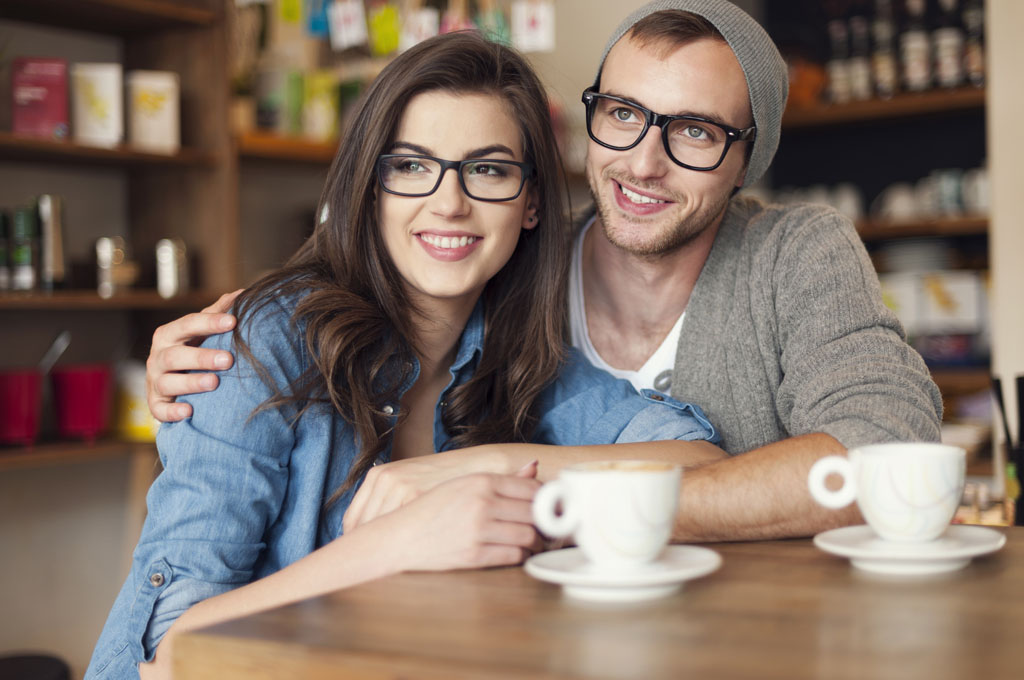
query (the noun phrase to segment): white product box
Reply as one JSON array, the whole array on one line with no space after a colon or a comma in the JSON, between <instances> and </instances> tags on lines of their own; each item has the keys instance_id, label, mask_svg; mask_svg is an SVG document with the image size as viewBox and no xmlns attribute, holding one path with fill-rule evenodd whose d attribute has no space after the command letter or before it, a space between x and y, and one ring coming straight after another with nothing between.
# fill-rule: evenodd
<instances>
[{"instance_id":1,"label":"white product box","mask_svg":"<svg viewBox=\"0 0 1024 680\"><path fill-rule=\"evenodd\" d=\"M71 66L71 86L73 138L80 143L93 146L112 147L122 143L124 129L123 112L122 68L119 63L76 63Z\"/></svg>"},{"instance_id":2,"label":"white product box","mask_svg":"<svg viewBox=\"0 0 1024 680\"><path fill-rule=\"evenodd\" d=\"M179 78L177 73L165 71L151 71L137 70L127 73L129 112L129 141L132 146L142 149L164 153L176 153L180 147L180 127Z\"/></svg>"}]
</instances>

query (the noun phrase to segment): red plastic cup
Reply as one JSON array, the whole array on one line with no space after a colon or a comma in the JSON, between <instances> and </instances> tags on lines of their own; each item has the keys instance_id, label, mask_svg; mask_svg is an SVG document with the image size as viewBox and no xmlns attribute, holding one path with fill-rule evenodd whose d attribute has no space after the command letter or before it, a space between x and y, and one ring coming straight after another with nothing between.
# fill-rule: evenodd
<instances>
[{"instance_id":1,"label":"red plastic cup","mask_svg":"<svg viewBox=\"0 0 1024 680\"><path fill-rule=\"evenodd\" d=\"M39 432L41 374L35 369L0 371L0 444L30 446L35 442Z\"/></svg>"},{"instance_id":2,"label":"red plastic cup","mask_svg":"<svg viewBox=\"0 0 1024 680\"><path fill-rule=\"evenodd\" d=\"M109 364L79 364L56 367L52 370L53 394L57 430L60 438L79 439L92 443L107 430L110 418L112 391L111 370Z\"/></svg>"}]
</instances>

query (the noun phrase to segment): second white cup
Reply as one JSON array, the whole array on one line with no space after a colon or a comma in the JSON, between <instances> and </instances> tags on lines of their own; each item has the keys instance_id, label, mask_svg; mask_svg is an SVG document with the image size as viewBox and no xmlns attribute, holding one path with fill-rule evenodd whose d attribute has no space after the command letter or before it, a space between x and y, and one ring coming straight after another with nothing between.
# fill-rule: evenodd
<instances>
[{"instance_id":1,"label":"second white cup","mask_svg":"<svg viewBox=\"0 0 1024 680\"><path fill-rule=\"evenodd\" d=\"M621 570L644 565L657 559L670 539L678 502L682 470L679 466L656 461L607 461L574 465L562 470L558 479L547 483L538 492L533 503L533 517L538 528L549 537L563 537L572 535L577 545L596 569ZM556 513L560 504L561 514Z\"/></svg>"},{"instance_id":2,"label":"second white cup","mask_svg":"<svg viewBox=\"0 0 1024 680\"><path fill-rule=\"evenodd\" d=\"M820 459L812 466L808 480L809 490L816 501L825 507L838 509L855 501L869 526L884 540L902 542L923 542L933 540L943 533L953 518L963 493L966 469L966 456L963 448L933 443L889 443L852 448L846 457L830 456ZM843 487L831 491L825 485L826 478L834 473L844 479Z\"/></svg>"}]
</instances>

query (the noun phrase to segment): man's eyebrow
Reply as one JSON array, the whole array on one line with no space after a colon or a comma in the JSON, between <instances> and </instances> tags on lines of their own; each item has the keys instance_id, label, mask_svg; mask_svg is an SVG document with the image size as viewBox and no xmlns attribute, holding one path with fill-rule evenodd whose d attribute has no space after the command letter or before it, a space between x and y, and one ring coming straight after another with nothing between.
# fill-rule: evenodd
<instances>
[{"instance_id":1,"label":"man's eyebrow","mask_svg":"<svg viewBox=\"0 0 1024 680\"><path fill-rule=\"evenodd\" d=\"M717 114L703 111L691 110L684 110L670 113L658 112L665 115L682 116L691 116L701 118L715 122L724 122L725 117ZM621 98L652 110L650 107L630 96L613 91L601 92L601 93Z\"/></svg>"},{"instance_id":2,"label":"man's eyebrow","mask_svg":"<svg viewBox=\"0 0 1024 680\"><path fill-rule=\"evenodd\" d=\"M503 153L514 158L515 155L512 149L505 145L501 144L494 144L470 150L463 158L482 158L497 153ZM428 156L433 156L433 153L427 148L420 145L409 142L401 141L396 141L392 146L392 151L400 148L416 154Z\"/></svg>"}]
</instances>

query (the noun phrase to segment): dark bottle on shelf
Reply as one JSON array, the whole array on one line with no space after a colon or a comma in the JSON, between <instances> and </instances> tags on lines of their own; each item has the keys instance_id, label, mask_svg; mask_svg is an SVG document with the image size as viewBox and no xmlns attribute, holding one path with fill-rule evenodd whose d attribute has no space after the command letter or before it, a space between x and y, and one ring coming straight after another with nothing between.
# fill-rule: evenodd
<instances>
[{"instance_id":1,"label":"dark bottle on shelf","mask_svg":"<svg viewBox=\"0 0 1024 680\"><path fill-rule=\"evenodd\" d=\"M935 81L938 86L948 88L958 87L964 83L964 51L965 37L960 9L958 0L938 0L939 10L932 35Z\"/></svg>"},{"instance_id":2,"label":"dark bottle on shelf","mask_svg":"<svg viewBox=\"0 0 1024 680\"><path fill-rule=\"evenodd\" d=\"M37 213L35 205L17 208L14 212L10 243L11 277L11 290L31 290L35 288L37 282L36 263L38 255L37 236Z\"/></svg>"},{"instance_id":3,"label":"dark bottle on shelf","mask_svg":"<svg viewBox=\"0 0 1024 680\"><path fill-rule=\"evenodd\" d=\"M966 81L975 86L980 87L985 84L984 40L984 9L982 0L965 0L961 17L965 33L964 58L964 69Z\"/></svg>"},{"instance_id":4,"label":"dark bottle on shelf","mask_svg":"<svg viewBox=\"0 0 1024 680\"><path fill-rule=\"evenodd\" d=\"M865 100L871 98L873 93L872 81L870 35L869 23L865 15L859 14L851 17L849 21L850 51L851 55L848 64L851 98L855 100Z\"/></svg>"},{"instance_id":5,"label":"dark bottle on shelf","mask_svg":"<svg viewBox=\"0 0 1024 680\"><path fill-rule=\"evenodd\" d=\"M899 66L895 48L896 28L891 0L875 0L875 11L871 27L873 40L872 61L872 72L874 88L877 95L884 98L888 98L894 95L899 89Z\"/></svg>"},{"instance_id":6,"label":"dark bottle on shelf","mask_svg":"<svg viewBox=\"0 0 1024 680\"><path fill-rule=\"evenodd\" d=\"M907 91L918 92L929 89L932 85L931 50L931 42L926 22L926 0L904 0L904 22L899 38L902 79L903 86Z\"/></svg>"},{"instance_id":7,"label":"dark bottle on shelf","mask_svg":"<svg viewBox=\"0 0 1024 680\"><path fill-rule=\"evenodd\" d=\"M826 65L828 84L828 98L831 103L845 103L851 99L851 91L849 54L849 36L846 22L840 18L834 18L827 23L830 47L830 57Z\"/></svg>"}]
</instances>

